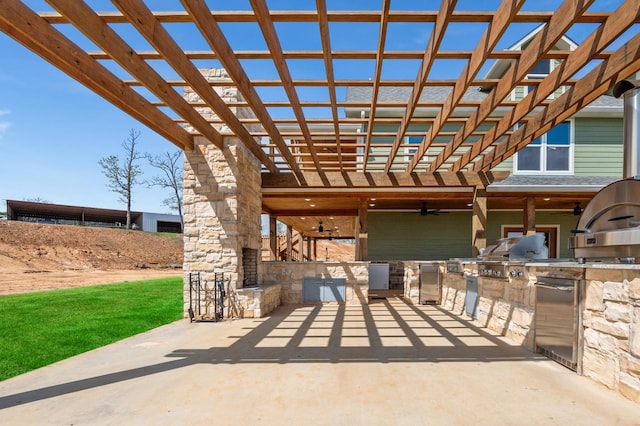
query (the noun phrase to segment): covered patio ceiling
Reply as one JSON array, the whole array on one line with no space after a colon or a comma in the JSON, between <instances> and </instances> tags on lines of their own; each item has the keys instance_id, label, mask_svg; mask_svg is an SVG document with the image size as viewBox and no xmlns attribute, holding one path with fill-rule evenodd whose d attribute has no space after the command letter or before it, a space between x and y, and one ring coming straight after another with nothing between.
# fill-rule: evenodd
<instances>
[{"instance_id":1,"label":"covered patio ceiling","mask_svg":"<svg viewBox=\"0 0 640 426\"><path fill-rule=\"evenodd\" d=\"M322 218L352 216L360 207L419 210L423 201L435 209L466 209L475 188L504 178L507 174L490 170L533 140L609 91L616 82L640 70L640 35L634 25L639 20L640 0L626 0L615 10L600 10L595 0L558 0L555 10L540 10L539 2L525 0L410 2L411 11L389 0L366 2L366 10L347 10L363 3L322 0L289 2L287 11L270 7L265 0L222 2L195 0L156 2L157 10L138 0L112 0L113 5L67 0L47 0L48 10L35 10L18 0L0 0L0 26L1 30L182 149L192 149L195 135L201 135L220 148L225 135L236 135L256 156L263 166L263 210L301 227L302 217ZM553 202L544 194L509 193L489 199L489 208L522 208L522 196L536 196L536 206L570 210L576 201L587 201L594 193L570 192L554 194ZM546 58L563 61L550 75L541 79L527 78L534 66ZM224 68L229 78L209 82L199 70L203 68ZM583 33L576 50L557 50L558 40ZM507 48L539 26L539 30L520 51ZM223 91L236 86L244 100L224 102ZM517 103L509 95L517 86L530 87L529 94ZM485 78L497 64L509 65L500 78ZM416 33L424 36L419 48L403 48ZM350 99L348 90L366 89L367 99ZM395 90L406 94L405 98L389 100L383 93ZM182 96L186 89L198 94L199 102L189 101ZM238 107L251 110L250 118L234 114ZM424 95L435 88L445 95L437 99ZM481 89L483 98L465 96ZM407 144L408 137L418 137L419 143ZM207 110L216 113L213 119L204 117Z\"/></svg>"}]
</instances>

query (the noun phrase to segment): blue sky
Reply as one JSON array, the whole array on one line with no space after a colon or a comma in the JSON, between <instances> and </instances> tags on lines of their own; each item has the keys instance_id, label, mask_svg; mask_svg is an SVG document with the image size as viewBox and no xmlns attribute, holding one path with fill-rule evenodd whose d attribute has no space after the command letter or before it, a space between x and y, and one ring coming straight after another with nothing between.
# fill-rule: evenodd
<instances>
[{"instance_id":1,"label":"blue sky","mask_svg":"<svg viewBox=\"0 0 640 426\"><path fill-rule=\"evenodd\" d=\"M111 154L121 154L120 146L131 128L141 131L140 150L154 155L176 149L172 144L107 102L7 36L0 32L0 211L4 209L4 200L40 198L58 204L81 205L109 208L122 208L117 195L106 188L106 181L98 164L99 159ZM330 25L332 49L376 49L378 24L368 24L357 27L340 23ZM390 24L386 48L395 50L424 49L431 30L431 24ZM320 41L316 24L283 24L276 25L284 49L319 49ZM233 48L266 50L257 24L221 24ZM472 50L486 25L450 25L444 40L444 49ZM161 201L168 195L165 191L140 187L134 191L133 210L168 213ZM367 78L373 76L375 65L373 61L335 61L336 78ZM420 61L390 62L383 65L383 78L415 78ZM173 25L169 30L187 50L205 49L204 41L187 25ZM324 78L324 64L310 61L289 61L293 78ZM328 9L355 10L377 8L381 2L369 0L327 0ZM243 64L251 78L274 78L277 74L274 66L267 61L250 61ZM465 63L449 61L435 65L431 78L455 78ZM439 0L391 0L392 9L412 10L416 4L433 9L439 8ZM300 8L315 9L315 0L280 0L267 2L271 8L280 9ZM522 24L508 30L498 48L506 48L525 35L534 26ZM496 9L500 2L496 0L459 0L457 10ZM251 9L247 0L217 0L208 2L213 9ZM523 9L555 10L561 2L557 0L529 0ZM328 100L328 94L309 88L299 88L299 95L302 100ZM149 3L153 9L182 10L179 0L157 0ZM285 91L278 89L258 88L258 92L265 101L282 100ZM573 28L570 35L578 44L594 27L584 24ZM622 0L597 0L591 10L614 10ZM26 1L37 11L52 10L43 1ZM99 10L114 10L113 6L104 1L88 1ZM83 47L92 46L91 42L71 30L74 40ZM328 116L327 111L309 109L304 112L309 116ZM167 68L158 68L163 76L176 79L177 73ZM136 49L148 46L144 40L138 38L131 42ZM109 68L119 76L127 76L124 71L115 66ZM271 111L277 116L293 115L290 111ZM198 66L218 66L214 61L202 61ZM126 37L131 32L125 26L117 30ZM150 177L156 172L145 166L145 176ZM344 99L344 92L342 88L337 92L338 99ZM638 31L636 25L623 39Z\"/></svg>"}]
</instances>

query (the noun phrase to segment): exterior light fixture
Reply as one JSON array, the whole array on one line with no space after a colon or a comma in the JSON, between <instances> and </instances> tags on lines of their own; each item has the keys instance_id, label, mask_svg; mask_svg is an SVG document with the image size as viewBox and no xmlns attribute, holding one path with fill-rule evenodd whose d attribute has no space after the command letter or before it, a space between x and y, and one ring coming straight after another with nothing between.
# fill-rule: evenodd
<instances>
[{"instance_id":1,"label":"exterior light fixture","mask_svg":"<svg viewBox=\"0 0 640 426\"><path fill-rule=\"evenodd\" d=\"M319 223L318 230L318 232L322 233L324 230L323 224L321 220Z\"/></svg>"}]
</instances>

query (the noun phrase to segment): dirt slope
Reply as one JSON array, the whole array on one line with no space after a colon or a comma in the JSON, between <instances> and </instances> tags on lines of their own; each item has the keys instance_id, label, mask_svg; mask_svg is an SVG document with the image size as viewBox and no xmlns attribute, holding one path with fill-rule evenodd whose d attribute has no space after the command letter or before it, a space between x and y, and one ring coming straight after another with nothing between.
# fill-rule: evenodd
<instances>
[{"instance_id":1,"label":"dirt slope","mask_svg":"<svg viewBox=\"0 0 640 426\"><path fill-rule=\"evenodd\" d=\"M131 231L58 225L43 225L13 221L0 221L0 294L131 280L176 275L180 275L183 257L181 240L139 231Z\"/></svg>"},{"instance_id":2,"label":"dirt slope","mask_svg":"<svg viewBox=\"0 0 640 426\"><path fill-rule=\"evenodd\" d=\"M182 240L145 232L58 225L44 225L13 221L0 221L0 295L5 294L137 280L170 276L182 275L183 249ZM317 249L318 260L345 261L354 259L354 246L334 241L320 240Z\"/></svg>"}]
</instances>

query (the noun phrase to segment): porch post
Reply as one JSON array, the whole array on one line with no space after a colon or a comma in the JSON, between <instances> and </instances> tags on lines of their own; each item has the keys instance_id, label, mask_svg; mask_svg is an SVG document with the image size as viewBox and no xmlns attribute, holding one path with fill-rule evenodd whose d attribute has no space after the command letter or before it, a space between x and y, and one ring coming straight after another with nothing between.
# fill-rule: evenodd
<instances>
[{"instance_id":1,"label":"porch post","mask_svg":"<svg viewBox=\"0 0 640 426\"><path fill-rule=\"evenodd\" d=\"M277 260L278 255L277 236L277 216L270 216L269 226L270 248L270 260Z\"/></svg>"},{"instance_id":2,"label":"porch post","mask_svg":"<svg viewBox=\"0 0 640 426\"><path fill-rule=\"evenodd\" d=\"M286 229L286 261L291 263L292 259L292 226L288 225Z\"/></svg>"},{"instance_id":3,"label":"porch post","mask_svg":"<svg viewBox=\"0 0 640 426\"><path fill-rule=\"evenodd\" d=\"M473 203L472 230L472 256L477 257L480 253L482 249L486 248L486 236L487 214L487 206L486 189L483 187L476 187L474 191Z\"/></svg>"},{"instance_id":4,"label":"porch post","mask_svg":"<svg viewBox=\"0 0 640 426\"><path fill-rule=\"evenodd\" d=\"M525 200L523 219L523 235L534 235L536 232L535 204L535 199L532 197L527 197Z\"/></svg>"},{"instance_id":5,"label":"porch post","mask_svg":"<svg viewBox=\"0 0 640 426\"><path fill-rule=\"evenodd\" d=\"M298 236L298 247L299 261L304 261L304 237L302 233L299 233Z\"/></svg>"},{"instance_id":6,"label":"porch post","mask_svg":"<svg viewBox=\"0 0 640 426\"><path fill-rule=\"evenodd\" d=\"M307 261L311 261L312 260L311 245L312 236L307 236L307 248L306 246L307 252Z\"/></svg>"},{"instance_id":7,"label":"porch post","mask_svg":"<svg viewBox=\"0 0 640 426\"><path fill-rule=\"evenodd\" d=\"M358 217L356 221L356 227L355 231L356 239L356 260L362 261L367 260L368 252L367 254L368 248L367 244L368 242L368 199L362 198L359 205L358 212Z\"/></svg>"}]
</instances>

